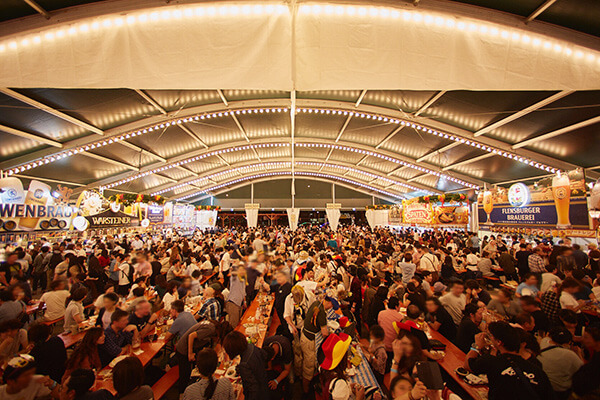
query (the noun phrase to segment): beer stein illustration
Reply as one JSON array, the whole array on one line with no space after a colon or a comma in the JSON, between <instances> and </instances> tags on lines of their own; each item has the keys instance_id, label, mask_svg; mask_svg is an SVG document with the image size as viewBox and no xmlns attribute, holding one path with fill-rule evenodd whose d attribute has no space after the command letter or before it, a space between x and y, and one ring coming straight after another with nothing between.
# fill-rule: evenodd
<instances>
[{"instance_id":1,"label":"beer stein illustration","mask_svg":"<svg viewBox=\"0 0 600 400\"><path fill-rule=\"evenodd\" d=\"M571 227L569 216L570 198L571 191L570 186L570 181L568 175L564 174L560 175L560 171L552 180L552 191L557 217L557 229L566 229Z\"/></svg>"}]
</instances>

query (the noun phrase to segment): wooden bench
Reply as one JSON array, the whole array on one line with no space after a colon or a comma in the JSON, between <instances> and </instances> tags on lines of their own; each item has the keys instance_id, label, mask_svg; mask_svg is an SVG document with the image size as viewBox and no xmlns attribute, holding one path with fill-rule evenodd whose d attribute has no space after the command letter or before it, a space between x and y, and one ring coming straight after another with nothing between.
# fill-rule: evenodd
<instances>
[{"instance_id":1,"label":"wooden bench","mask_svg":"<svg viewBox=\"0 0 600 400\"><path fill-rule=\"evenodd\" d=\"M497 288L498 286L499 288L502 283L502 282L498 277L492 276L483 276L485 282L490 285Z\"/></svg>"},{"instance_id":2,"label":"wooden bench","mask_svg":"<svg viewBox=\"0 0 600 400\"><path fill-rule=\"evenodd\" d=\"M175 366L165 373L166 374L151 387L153 392L155 400L159 400L178 382L179 376L179 366Z\"/></svg>"}]
</instances>

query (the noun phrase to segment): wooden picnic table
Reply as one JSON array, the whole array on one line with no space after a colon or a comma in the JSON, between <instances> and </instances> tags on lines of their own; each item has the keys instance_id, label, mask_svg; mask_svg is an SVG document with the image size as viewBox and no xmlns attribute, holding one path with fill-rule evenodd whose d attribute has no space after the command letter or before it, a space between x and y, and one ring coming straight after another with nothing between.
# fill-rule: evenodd
<instances>
[{"instance_id":1,"label":"wooden picnic table","mask_svg":"<svg viewBox=\"0 0 600 400\"><path fill-rule=\"evenodd\" d=\"M250 305L244 313L238 325L235 330L240 332L247 336L246 331L245 324L254 324L259 327L255 345L261 348L268 330L274 305L274 296L268 295L263 295L259 294ZM258 321L255 319L257 310L262 306L262 311Z\"/></svg>"},{"instance_id":2,"label":"wooden picnic table","mask_svg":"<svg viewBox=\"0 0 600 400\"><path fill-rule=\"evenodd\" d=\"M32 300L26 307L26 312L29 316L45 309L45 305L44 303L44 307L40 309L39 307L41 302L38 300Z\"/></svg>"},{"instance_id":3,"label":"wooden picnic table","mask_svg":"<svg viewBox=\"0 0 600 400\"><path fill-rule=\"evenodd\" d=\"M475 400L487 400L488 388L487 386L472 386L468 384L459 376L455 372L458 367L463 367L465 363L466 355L452 343L437 331L430 329L429 333L432 339L437 340L446 345L445 354L444 358L437 361L440 366L458 383L465 392Z\"/></svg>"},{"instance_id":4,"label":"wooden picnic table","mask_svg":"<svg viewBox=\"0 0 600 400\"><path fill-rule=\"evenodd\" d=\"M149 342L142 342L139 348L135 349L131 348L129 354L138 357L145 368L151 361L164 347L169 341L164 339L164 333L167 332L168 324L160 326L161 334L156 340ZM111 393L116 394L113 385L112 375L110 378L106 379L97 378L95 383L94 390L105 389L109 390ZM194 315L200 310L202 303L199 303L194 306L190 312ZM98 377L102 373L112 370L111 366L106 366L99 372ZM161 310L157 312L163 312ZM151 332L149 336L153 333Z\"/></svg>"}]
</instances>

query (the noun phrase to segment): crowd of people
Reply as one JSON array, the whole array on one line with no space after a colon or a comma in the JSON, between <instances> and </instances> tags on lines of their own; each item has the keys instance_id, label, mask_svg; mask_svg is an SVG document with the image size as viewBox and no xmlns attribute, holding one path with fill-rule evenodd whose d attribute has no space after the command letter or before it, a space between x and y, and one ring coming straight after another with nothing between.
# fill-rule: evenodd
<instances>
[{"instance_id":1,"label":"crowd of people","mask_svg":"<svg viewBox=\"0 0 600 400\"><path fill-rule=\"evenodd\" d=\"M426 361L443 361L445 347L431 338L433 330L466 354L461 374L486 376L490 399L591 399L600 397L600 320L592 314L600 292L600 251L591 243L585 251L568 239L538 241L516 236L485 236L457 230L377 229L349 226L332 233L328 228L308 225L291 232L287 227L235 228L196 233L191 237L138 234L52 242L43 239L27 247L7 248L0 269L0 361L2 368L1 400L32 400L46 396L58 399L153 399L151 386L168 368L179 366L177 388L182 399L234 399L236 391L229 378L215 373L225 360L234 360L245 400L307 398L343 400L382 399L407 400L469 397L448 378L444 391L427 388L416 367ZM246 309L260 292L272 294L279 327L258 347L236 329ZM157 328L167 322L168 360L156 371L148 371L132 351L145 341L156 340ZM364 387L351 378L352 342L358 343L375 380L374 386ZM111 364L114 391L95 390L98 373ZM95 322L72 349L66 349L61 336L76 334L91 317ZM33 301L44 314L35 320L25 310ZM186 303L198 298L200 306L192 311Z\"/></svg>"}]
</instances>

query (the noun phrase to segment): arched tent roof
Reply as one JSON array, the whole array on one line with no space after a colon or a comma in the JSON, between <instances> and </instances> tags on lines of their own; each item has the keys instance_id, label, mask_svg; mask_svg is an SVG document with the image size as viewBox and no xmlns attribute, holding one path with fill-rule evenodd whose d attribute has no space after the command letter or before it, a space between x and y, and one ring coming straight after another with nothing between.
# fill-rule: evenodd
<instances>
[{"instance_id":1,"label":"arched tent roof","mask_svg":"<svg viewBox=\"0 0 600 400\"><path fill-rule=\"evenodd\" d=\"M465 189L538 177L578 167L585 169L590 180L598 178L597 134L600 123L600 58L597 26L589 21L600 6L580 0L503 2L504 10L476 7L463 2L421 1L417 7L407 3L367 5L359 3L263 3L259 12L249 3L193 3L169 5L156 1L80 1L79 7L63 8L71 2L46 0L37 3L51 13L48 20L11 1L0 4L5 21L0 24L0 153L0 168L7 174L67 182L79 188L101 187L110 190L164 194L168 198L182 198L209 190L219 192L253 179L236 180L262 174L292 172L315 178L337 181L380 196L397 199L417 193ZM156 34L166 39L158 44Z\"/></svg>"}]
</instances>

